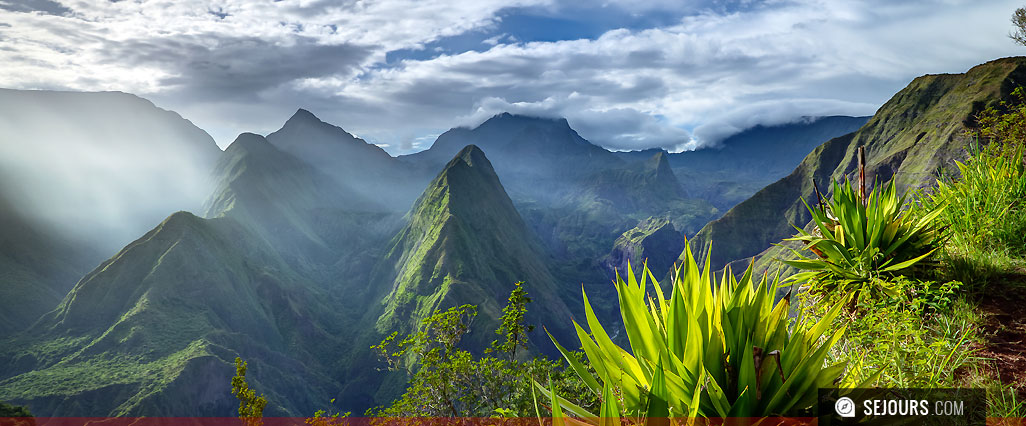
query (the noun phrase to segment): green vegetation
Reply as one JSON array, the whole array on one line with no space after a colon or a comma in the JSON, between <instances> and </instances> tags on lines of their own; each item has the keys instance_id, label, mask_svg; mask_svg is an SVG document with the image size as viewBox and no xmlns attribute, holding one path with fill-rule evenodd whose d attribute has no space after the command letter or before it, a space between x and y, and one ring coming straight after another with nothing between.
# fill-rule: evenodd
<instances>
[{"instance_id":1,"label":"green vegetation","mask_svg":"<svg viewBox=\"0 0 1026 426\"><path fill-rule=\"evenodd\" d=\"M36 426L36 421L28 409L25 407L8 404L0 401L0 422L5 426Z\"/></svg>"},{"instance_id":2,"label":"green vegetation","mask_svg":"<svg viewBox=\"0 0 1026 426\"><path fill-rule=\"evenodd\" d=\"M626 271L628 261L638 265L644 263L660 277L671 273L676 259L683 250L684 245L681 233L677 231L669 219L662 217L651 217L642 221L635 227L623 233L614 243L610 254L606 256L603 262L605 267L610 271Z\"/></svg>"},{"instance_id":3,"label":"green vegetation","mask_svg":"<svg viewBox=\"0 0 1026 426\"><path fill-rule=\"evenodd\" d=\"M973 362L973 348L981 339L979 328L981 319L968 302L958 296L958 282L939 284L919 281L905 277L891 277L883 283L893 290L893 294L863 292L859 295L821 292L800 294L800 305L812 318L822 318L829 314L829 306L847 305L853 307L830 326L830 330L846 328L847 332L829 354L829 362L857 363L863 366L862 372L849 372L852 380L865 380L869 371L879 372L879 386L905 388L955 387L959 382L953 373Z\"/></svg>"},{"instance_id":4,"label":"green vegetation","mask_svg":"<svg viewBox=\"0 0 1026 426\"><path fill-rule=\"evenodd\" d=\"M810 258L794 250L797 260L783 260L786 264L805 271L789 277L788 281L813 283L811 291L847 293L867 289L874 294L879 291L893 294L897 291L882 278L903 271L934 253L943 241L934 220L943 213L944 203L921 215L914 215L902 211L905 197L899 197L893 181L882 188L876 187L868 196L858 193L847 179L843 184L835 183L833 187L833 199L825 204L822 200L814 207L807 206L813 221L813 232L796 227L799 235L784 241L800 241L818 258Z\"/></svg>"},{"instance_id":5,"label":"green vegetation","mask_svg":"<svg viewBox=\"0 0 1026 426\"><path fill-rule=\"evenodd\" d=\"M240 419L244 419L248 425L258 425L260 420L263 416L263 411L267 404L267 398L263 395L257 396L256 391L250 388L246 380L247 363L237 356L235 360L236 375L231 379L232 393L239 401L238 415Z\"/></svg>"},{"instance_id":6,"label":"green vegetation","mask_svg":"<svg viewBox=\"0 0 1026 426\"><path fill-rule=\"evenodd\" d=\"M639 280L629 268L626 282L618 276L616 282L622 319L630 344L629 352L615 345L596 317L585 294L584 299L590 333L574 322L582 346L595 373L588 372L560 345L556 343L571 365L593 392L605 395L602 403L618 407L611 412L631 417L754 417L805 414L816 402L818 388L839 383L846 363L823 366L827 354L844 333L844 328L824 334L840 310L839 305L811 324L799 319L795 328L789 328L789 297L773 303L779 282L765 277L756 281L748 269L739 280L728 271L717 286L707 261L701 270L687 246L683 263L672 278L672 295L666 299L654 277L646 267ZM596 416L566 401L560 400L563 409L582 417ZM652 300L646 287L651 280L655 296ZM616 393L618 406L608 396ZM598 417L608 417L604 408Z\"/></svg>"},{"instance_id":7,"label":"green vegetation","mask_svg":"<svg viewBox=\"0 0 1026 426\"><path fill-rule=\"evenodd\" d=\"M304 423L310 426L342 426L347 424L346 420L351 414L351 412L345 412L335 411L332 413L322 409L315 412L314 416L305 419ZM333 404L335 400L333 397L329 402Z\"/></svg>"},{"instance_id":8,"label":"green vegetation","mask_svg":"<svg viewBox=\"0 0 1026 426\"><path fill-rule=\"evenodd\" d=\"M943 282L921 281L900 275L936 252L944 242L937 219L946 213L947 201L939 201L928 207L908 210L904 195L899 197L893 181L884 186L878 186L865 196L864 181L858 191L847 181L833 184L833 200L807 207L812 217L812 233L796 227L800 234L787 240L804 243L804 249L815 254L815 258L807 257L797 250L789 249L798 259L782 262L803 271L789 277L788 281L798 284L806 284L799 296L803 311L815 318L828 318L834 306L846 306L842 319L831 324L831 330L847 328L846 336L829 353L832 362L844 362L867 366L861 372L848 372L855 380L867 379L866 371L878 371L881 386L905 388L954 387L955 383L951 372L968 364L971 359L972 345L979 342L978 329L980 317L967 314L965 301L957 296L962 284L956 281Z\"/></svg>"},{"instance_id":9,"label":"green vegetation","mask_svg":"<svg viewBox=\"0 0 1026 426\"><path fill-rule=\"evenodd\" d=\"M971 143L965 162L955 162L959 173L938 179L936 188L920 194L902 215L911 223L935 222L922 228L927 230L927 241L937 241L934 229L943 229L942 249L931 267L900 271L871 278L875 286L890 290L876 293L843 291L842 284L850 281L848 274L801 274L816 291L802 294L802 306L815 317L827 314L827 306L842 304L850 306L844 323L849 331L829 356L835 361L858 362L881 370L881 385L896 387L981 387L987 389L990 415L1001 417L1026 415L1022 402L1023 382L1002 383L1002 378L1011 378L1018 367L1000 354L1019 351L1026 331L1014 324L996 324L991 316L1005 315L1002 304L1020 305L1026 278L1023 267L1026 254L1026 216L1021 206L1026 195L1026 182L1022 138L1026 131L1026 106L1021 88L1012 92L1018 102L1001 102L977 115L973 138L987 143L984 147ZM918 259L921 253L933 253L932 243L918 246L905 258ZM804 260L786 262L796 268L809 265ZM808 233L802 232L800 241L809 241ZM851 194L842 190L841 199L850 198ZM1011 294L1014 300L1003 302L1005 294Z\"/></svg>"},{"instance_id":10,"label":"green vegetation","mask_svg":"<svg viewBox=\"0 0 1026 426\"><path fill-rule=\"evenodd\" d=\"M1026 158L1023 154L1026 134L1026 89L1020 87L1013 90L1011 98L985 109L978 115L972 136L985 145L971 144L966 162L957 162L958 175L940 178L937 189L923 198L922 207L928 208L941 203L949 204L948 212L937 219L948 229L950 236L944 248L942 268L937 272L941 276L966 282L965 294L970 304L967 310L984 312L986 331L965 381L988 390L990 415L1001 417L1026 417L1026 407L1023 403L1026 392L1026 383L1014 373L1022 366L1004 357L1008 353L1022 353L1026 329L1014 321L1002 322L1011 309L1013 318L1021 315L1022 298L1026 295L1026 188Z\"/></svg>"},{"instance_id":11,"label":"green vegetation","mask_svg":"<svg viewBox=\"0 0 1026 426\"><path fill-rule=\"evenodd\" d=\"M483 152L475 146L468 146L449 162L431 183L406 216L408 222L389 243L389 253L378 263L373 280L390 293L380 295L384 311L378 316L375 327L382 334L397 330L406 334L422 326L422 321L443 306L474 303L483 315L478 319L486 330L498 329L502 306L494 295L507 293L506 284L523 280L530 283L535 292L536 315L528 317L530 324L551 323L571 315L556 287L556 281L544 260L544 251L517 211ZM494 339L487 333L470 333L466 338L467 347L484 348Z\"/></svg>"},{"instance_id":12,"label":"green vegetation","mask_svg":"<svg viewBox=\"0 0 1026 426\"><path fill-rule=\"evenodd\" d=\"M984 146L973 144L968 148L970 156L963 162L956 162L958 173L938 180L936 189L923 198L920 209L929 209L941 204L948 204L947 212L939 217L939 222L948 229L949 239L944 251L947 273L954 278L973 285L973 291L982 291L988 283L1011 271L1021 271L1026 263L1022 261L1026 254L1026 169L1023 162L1024 141L1026 137L1026 93L1022 87L1013 91L1014 99L983 110L977 118L978 127L974 135Z\"/></svg>"},{"instance_id":13,"label":"green vegetation","mask_svg":"<svg viewBox=\"0 0 1026 426\"><path fill-rule=\"evenodd\" d=\"M1014 270L1023 264L1021 260L1026 254L1026 219L1022 204L1026 196L1026 175L1022 161L1022 147L1012 151L1010 156L999 153L996 145L992 144L982 149L975 147L971 148L971 156L963 163L958 161L959 177L939 180L936 190L923 199L922 208L927 209L943 203L948 205L947 212L938 219L947 228L950 238L944 252L949 273L955 278L974 285L976 290L981 289L996 276L1008 270Z\"/></svg>"},{"instance_id":14,"label":"green vegetation","mask_svg":"<svg viewBox=\"0 0 1026 426\"><path fill-rule=\"evenodd\" d=\"M12 405L0 401L0 418L21 417L33 417L29 410L25 407Z\"/></svg>"},{"instance_id":15,"label":"green vegetation","mask_svg":"<svg viewBox=\"0 0 1026 426\"><path fill-rule=\"evenodd\" d=\"M707 224L696 236L696 245L702 246L712 242L713 268L721 268L729 262L754 256L795 233L792 224L801 226L813 219L802 201L815 199L815 186L823 188L856 172L858 146L865 146L867 178L884 182L892 179L899 190L933 186L939 171L945 169L950 159L960 156L970 139L965 132L973 125L975 114L1010 98L1012 91L1026 78L1026 57L997 59L974 67L964 74L937 74L918 77L884 104L868 122L853 134L833 139L814 149L790 175L766 187L728 211L723 217Z\"/></svg>"},{"instance_id":16,"label":"green vegetation","mask_svg":"<svg viewBox=\"0 0 1026 426\"><path fill-rule=\"evenodd\" d=\"M495 331L503 340L493 341L490 348L485 349L485 353L507 354L510 362L516 361L517 348L528 349L526 334L534 330L535 326L525 324L525 317L527 310L527 304L531 302L523 286L523 282L517 282L514 289L508 299L507 305L503 308L500 327Z\"/></svg>"},{"instance_id":17,"label":"green vegetation","mask_svg":"<svg viewBox=\"0 0 1026 426\"><path fill-rule=\"evenodd\" d=\"M519 281L511 293L496 332L501 338L494 341L486 352L495 355L478 357L458 347L461 339L469 332L478 312L474 305L464 305L450 308L444 311L437 310L430 317L423 319L419 330L400 339L394 332L373 348L392 370L404 370L411 380L403 395L389 406L368 410L367 415L397 417L423 416L438 417L486 417L490 416L511 417L528 416L535 413L531 385L532 381L547 377L553 377L561 391L580 392L582 385L560 367L560 363L537 358L522 362L517 359L517 349L528 349L526 335L533 329L523 321L531 300ZM595 404L586 397L578 403ZM579 364L579 359L569 355Z\"/></svg>"}]
</instances>

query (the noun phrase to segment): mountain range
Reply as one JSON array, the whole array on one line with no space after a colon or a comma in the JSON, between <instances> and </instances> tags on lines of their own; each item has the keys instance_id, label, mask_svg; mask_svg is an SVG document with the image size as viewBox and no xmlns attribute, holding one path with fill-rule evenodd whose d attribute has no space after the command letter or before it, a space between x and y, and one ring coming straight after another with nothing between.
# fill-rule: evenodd
<instances>
[{"instance_id":1,"label":"mountain range","mask_svg":"<svg viewBox=\"0 0 1026 426\"><path fill-rule=\"evenodd\" d=\"M192 124L135 96L111 93L0 92L0 107L13 110L24 101L26 125L10 122L12 135L35 142L38 152L90 152L76 182L56 174L72 157L50 164L36 156L8 157L0 165L6 184L0 192L0 348L0 400L26 405L38 416L230 416L236 403L228 388L236 355L250 362L249 383L269 397L268 416L303 416L337 399L339 409L358 412L396 397L408 379L400 373L384 373L370 346L392 332L412 332L434 310L470 303L481 313L464 345L473 351L486 348L513 284L521 280L533 300L526 319L562 338L572 333L569 318L582 315L579 292L583 285L603 320L616 318L611 274L647 260L652 268L667 272L682 249L684 235L712 245L716 266L755 256L808 221L799 207L814 183L822 189L853 171L853 150L866 145L871 175L915 188L959 155L966 142L961 135L973 113L1004 98L1022 77L1026 58L1009 58L978 66L964 75L921 76L871 117L821 117L781 126L751 128L710 148L677 154L663 151L610 152L585 140L564 120L500 114L473 128L452 128L425 151L397 158L302 109L266 137L244 132L222 152ZM80 211L86 231L72 233L60 215L45 212L48 203ZM77 194L88 182L119 214L107 214L97 198L61 200L61 194ZM111 249L117 238L96 238L93 229L113 229L138 236ZM547 336L531 336L533 353L553 354ZM136 178L88 171L105 164L138 174ZM51 129L45 123L64 116L77 117ZM140 185L151 185L154 192L131 198ZM114 132L130 116L133 131ZM139 230L158 207L164 214ZM169 179L183 157L190 165ZM13 140L4 139L3 150L13 150ZM153 151L137 149L153 139ZM92 98L99 107L84 113ZM764 251L761 263L776 255Z\"/></svg>"}]
</instances>

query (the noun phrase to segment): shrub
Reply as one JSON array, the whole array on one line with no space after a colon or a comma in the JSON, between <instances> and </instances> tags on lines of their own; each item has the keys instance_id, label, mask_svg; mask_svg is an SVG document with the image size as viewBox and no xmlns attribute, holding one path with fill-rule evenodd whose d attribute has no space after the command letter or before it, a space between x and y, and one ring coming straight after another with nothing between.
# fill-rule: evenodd
<instances>
[{"instance_id":1,"label":"shrub","mask_svg":"<svg viewBox=\"0 0 1026 426\"><path fill-rule=\"evenodd\" d=\"M589 332L574 322L581 345L596 374L589 374L558 341L557 347L591 390L602 397L601 418L624 415L630 417L756 417L802 413L816 402L818 388L837 385L846 366L842 363L824 367L824 358L844 332L843 327L828 335L823 334L840 310L836 306L815 323L789 330L789 296L774 304L779 279L753 279L750 265L739 280L727 271L718 285L714 281L708 258L701 270L686 243L683 264L672 274L672 295L668 300L648 268L644 268L639 280L628 267L626 281L618 274L616 281L622 320L630 343L629 351L615 345L599 322L585 294L584 301ZM539 385L538 389L560 403L554 405L554 415L560 407L579 417L597 417ZM648 282L653 283L654 299L648 293Z\"/></svg>"},{"instance_id":2,"label":"shrub","mask_svg":"<svg viewBox=\"0 0 1026 426\"><path fill-rule=\"evenodd\" d=\"M543 377L550 377L562 393L581 393L582 386L576 376L565 371L560 362L538 357L523 362L519 359L527 347L527 335L533 328L525 323L526 307L531 301L521 283L516 283L501 317L499 328L495 331L499 338L485 352L488 356L477 356L459 347L460 339L469 332L478 309L473 305L463 305L443 311L437 310L429 317L422 320L420 329L400 339L397 333L393 333L373 347L387 364L389 370L405 371L410 382L402 395L387 407L372 408L365 413L369 416L392 417L486 417L490 416L517 417L533 414L534 407L531 389L533 380ZM585 397L575 399L580 405L594 406L594 398ZM580 356L573 358L580 365Z\"/></svg>"},{"instance_id":3,"label":"shrub","mask_svg":"<svg viewBox=\"0 0 1026 426\"><path fill-rule=\"evenodd\" d=\"M1026 167L1023 162L1024 141L1026 141L1026 90L1019 88L1012 93L1011 98L981 112L974 118L977 126L970 134L977 141L968 148L968 159L964 162L956 162L957 173L938 178L938 187L925 197L919 207L925 210L944 203L948 206L938 220L948 228L949 240L945 247L943 259L949 276L970 285L971 290L982 291L988 283L1001 281L993 279L1022 267L1022 257L1026 256L1026 213L1022 200L1026 198Z\"/></svg>"},{"instance_id":4,"label":"shrub","mask_svg":"<svg viewBox=\"0 0 1026 426\"><path fill-rule=\"evenodd\" d=\"M833 291L840 287L842 292L864 288L866 283L887 283L879 278L900 272L934 253L942 244L942 234L934 222L936 217L944 212L944 203L940 204L918 216L903 210L904 196L899 197L893 181L884 187L875 187L865 201L846 179L844 184L834 183L832 201L812 207L806 205L813 218L813 231L809 232L797 227L799 234L786 241L801 241L818 257L807 257L795 250L791 250L799 259L782 262L805 271L789 277L789 281L821 283L818 290ZM894 289L888 286L869 286L875 290L893 294Z\"/></svg>"},{"instance_id":5,"label":"shrub","mask_svg":"<svg viewBox=\"0 0 1026 426\"><path fill-rule=\"evenodd\" d=\"M36 426L36 422L35 419L26 407L12 405L4 402L0 401L0 424L7 426Z\"/></svg>"},{"instance_id":6,"label":"shrub","mask_svg":"<svg viewBox=\"0 0 1026 426\"><path fill-rule=\"evenodd\" d=\"M947 205L946 211L938 218L949 230L952 246L964 252L975 250L996 250L1018 255L1026 254L1026 217L1021 200L1026 199L1026 171L1022 159L1022 146L1014 148L1011 155L1002 155L997 145L990 145L983 149L974 146L970 147L970 155L966 162L956 162L959 172L959 178L947 177L938 180L938 186L922 203L922 209L929 209L939 205Z\"/></svg>"},{"instance_id":7,"label":"shrub","mask_svg":"<svg viewBox=\"0 0 1026 426\"><path fill-rule=\"evenodd\" d=\"M1006 154L1010 154L1018 149L1022 149L1026 140L1026 88L1019 87L1012 91L1007 100L1002 100L995 106L988 107L975 117L976 124L975 135L986 142L998 148Z\"/></svg>"},{"instance_id":8,"label":"shrub","mask_svg":"<svg viewBox=\"0 0 1026 426\"><path fill-rule=\"evenodd\" d=\"M239 418L243 420L246 425L251 426L258 426L262 424L263 411L266 406L268 401L263 395L257 396L256 391L250 388L246 380L246 375L248 367L246 362L239 357L235 358L236 375L231 379L232 393L239 399L240 403L238 413Z\"/></svg>"},{"instance_id":9,"label":"shrub","mask_svg":"<svg viewBox=\"0 0 1026 426\"><path fill-rule=\"evenodd\" d=\"M0 401L0 418L27 417L25 418L33 417L28 408L22 406L18 406L10 404Z\"/></svg>"},{"instance_id":10,"label":"shrub","mask_svg":"<svg viewBox=\"0 0 1026 426\"><path fill-rule=\"evenodd\" d=\"M973 305L955 296L960 282L937 283L930 281L920 281L901 276L890 278L888 285L898 290L895 297L872 297L867 293L849 294L857 308L843 314L829 329L846 327L845 337L830 351L828 362L848 362L862 365L864 371L880 371L880 385L901 388L925 388L954 387L958 384L954 372L974 361L974 349L979 343L978 326L981 320ZM835 304L837 295L826 293L802 293L800 297L803 310L814 318L824 317ZM864 377L854 376L849 379L856 381ZM865 375L866 372L851 372Z\"/></svg>"}]
</instances>

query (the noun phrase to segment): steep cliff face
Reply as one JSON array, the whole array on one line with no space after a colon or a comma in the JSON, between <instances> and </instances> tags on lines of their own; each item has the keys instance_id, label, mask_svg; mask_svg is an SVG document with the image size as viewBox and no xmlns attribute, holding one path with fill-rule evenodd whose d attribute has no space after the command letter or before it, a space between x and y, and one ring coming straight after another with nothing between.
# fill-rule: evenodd
<instances>
[{"instance_id":1,"label":"steep cliff face","mask_svg":"<svg viewBox=\"0 0 1026 426\"><path fill-rule=\"evenodd\" d=\"M617 239L611 252L603 262L610 274L617 272L621 274L626 273L628 263L637 271L645 264L660 279L672 269L674 261L680 256L684 249L684 239L681 233L677 231L668 219L652 217L644 220L635 227L625 232Z\"/></svg>"},{"instance_id":2,"label":"steep cliff face","mask_svg":"<svg viewBox=\"0 0 1026 426\"><path fill-rule=\"evenodd\" d=\"M849 176L857 167L856 151L860 145L866 148L867 178L870 182L894 179L901 188L921 187L933 183L940 169L952 166L952 160L961 157L969 140L965 133L975 114L1007 97L1015 87L1026 83L1026 58L1016 57L997 60L977 66L963 74L928 75L917 78L883 105L865 125L853 134L833 139L814 149L790 175L766 187L730 210L722 217L706 225L696 237L703 243L712 243L712 259L714 267L721 267L729 262L753 256L794 233L791 224L803 226L811 219L800 199L813 197L813 184L825 191L831 182Z\"/></svg>"}]
</instances>

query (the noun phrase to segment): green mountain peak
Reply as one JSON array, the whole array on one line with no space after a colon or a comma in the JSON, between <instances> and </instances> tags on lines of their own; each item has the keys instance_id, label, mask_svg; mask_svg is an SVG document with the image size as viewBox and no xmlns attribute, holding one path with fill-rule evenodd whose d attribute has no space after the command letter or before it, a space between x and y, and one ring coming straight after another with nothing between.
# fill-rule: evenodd
<instances>
[{"instance_id":1,"label":"green mountain peak","mask_svg":"<svg viewBox=\"0 0 1026 426\"><path fill-rule=\"evenodd\" d=\"M470 338L470 346L480 348L495 336L491 332L507 296L516 281L526 281L525 286L535 299L532 322L537 323L544 317L567 318L570 312L559 298L554 279L544 263L541 247L518 213L482 150L471 145L460 150L428 186L408 214L408 223L392 240L389 254L379 268L378 277L389 290L383 301L386 308L376 323L379 331L413 328L434 310L466 303L478 305L482 324Z\"/></svg>"},{"instance_id":2,"label":"green mountain peak","mask_svg":"<svg viewBox=\"0 0 1026 426\"><path fill-rule=\"evenodd\" d=\"M481 166L494 171L489 160L485 156L482 150L475 145L472 144L467 146L460 150L450 164L446 166L447 169L453 166L453 162L461 161L472 167L476 164L480 164Z\"/></svg>"},{"instance_id":3,"label":"green mountain peak","mask_svg":"<svg viewBox=\"0 0 1026 426\"><path fill-rule=\"evenodd\" d=\"M481 196L481 202L486 202L484 198L490 198L499 206L512 208L512 202L506 194L491 163L485 156L483 151L475 145L469 145L457 153L455 157L446 165L433 182L429 186L429 190L433 187L438 189L449 188L444 192L449 196L455 195L457 202L468 202ZM418 204L422 201L428 200L418 200Z\"/></svg>"}]
</instances>

